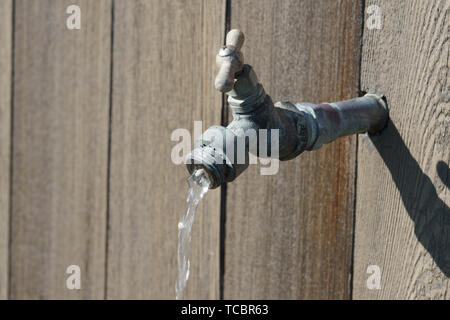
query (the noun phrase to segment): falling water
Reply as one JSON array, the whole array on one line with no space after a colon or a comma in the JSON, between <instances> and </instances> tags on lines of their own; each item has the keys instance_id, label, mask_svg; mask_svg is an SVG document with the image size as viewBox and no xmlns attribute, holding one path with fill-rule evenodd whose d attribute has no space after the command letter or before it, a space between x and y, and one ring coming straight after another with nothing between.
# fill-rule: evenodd
<instances>
[{"instance_id":1,"label":"falling water","mask_svg":"<svg viewBox=\"0 0 450 320\"><path fill-rule=\"evenodd\" d=\"M187 200L187 207L178 224L178 275L176 283L176 300L182 299L184 290L189 276L189 269L190 265L189 260L189 256L191 237L191 230L197 208L200 201L206 193L210 184L209 178L204 170L200 169L195 171L188 179L189 188L189 192Z\"/></svg>"}]
</instances>

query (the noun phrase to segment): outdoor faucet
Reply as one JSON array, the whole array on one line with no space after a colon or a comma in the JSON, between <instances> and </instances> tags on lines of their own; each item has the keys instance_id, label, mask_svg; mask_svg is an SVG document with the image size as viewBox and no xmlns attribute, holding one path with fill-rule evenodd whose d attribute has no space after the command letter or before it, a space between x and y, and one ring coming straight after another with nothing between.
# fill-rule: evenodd
<instances>
[{"instance_id":1,"label":"outdoor faucet","mask_svg":"<svg viewBox=\"0 0 450 320\"><path fill-rule=\"evenodd\" d=\"M228 102L232 110L233 120L227 127L213 126L208 129L195 141L194 150L186 157L185 162L190 173L203 168L209 176L211 189L216 188L225 182L231 182L248 167L251 156L266 157L276 157L282 161L294 158L304 151L314 150L343 136L366 132L373 134L382 130L386 125L388 117L387 106L381 95L369 94L350 100L322 104L279 102L273 104L270 96L266 94L252 67L243 63L243 55L241 50L244 40L243 32L235 29L227 34L226 45L219 50L215 61L220 69L215 81L215 89L228 94Z\"/></svg>"}]
</instances>

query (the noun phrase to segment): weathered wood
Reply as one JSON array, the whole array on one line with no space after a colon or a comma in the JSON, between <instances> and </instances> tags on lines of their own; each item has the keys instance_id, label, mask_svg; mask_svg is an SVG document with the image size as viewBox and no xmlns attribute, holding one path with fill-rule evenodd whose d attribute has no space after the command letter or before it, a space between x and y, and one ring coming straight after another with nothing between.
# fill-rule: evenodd
<instances>
[{"instance_id":1,"label":"weathered wood","mask_svg":"<svg viewBox=\"0 0 450 320\"><path fill-rule=\"evenodd\" d=\"M107 298L168 299L175 298L175 281L177 273L177 223L186 205L187 187L187 172L184 165L175 165L171 160L171 149L177 142L171 142L171 133L178 128L192 129L195 120L204 120L203 128L221 122L221 94L214 90L215 66L215 55L223 40L224 1L134 1L124 0L115 2L114 47L114 79L113 92L110 214ZM192 231L191 271L185 298L219 298L219 260L220 190L209 191L200 205Z\"/></svg>"},{"instance_id":2,"label":"weathered wood","mask_svg":"<svg viewBox=\"0 0 450 320\"><path fill-rule=\"evenodd\" d=\"M15 17L13 159L11 253L11 299L40 299L103 298L104 294L106 222L107 168L109 109L111 1L105 0L92 1L82 0L75 1L81 8L81 30L69 30L66 26L66 8L74 2L66 0L17 0ZM81 269L81 290L70 290L66 288L66 268L70 265L78 265Z\"/></svg>"},{"instance_id":3,"label":"weathered wood","mask_svg":"<svg viewBox=\"0 0 450 320\"><path fill-rule=\"evenodd\" d=\"M386 95L390 109L391 122L385 132L379 137L371 138L364 136L360 138L358 157L358 173L354 273L354 299L450 299L450 203L449 182L450 144L449 58L450 1L386 1L371 1L382 9L382 30L364 28L362 67L362 89L367 90L376 90ZM370 275L366 273L368 265L378 265L381 271L381 290L369 290L366 283Z\"/></svg>"},{"instance_id":4,"label":"weathered wood","mask_svg":"<svg viewBox=\"0 0 450 320\"><path fill-rule=\"evenodd\" d=\"M327 298L342 299L349 298L349 280L350 276L355 164L355 137L346 137L311 153L307 152L296 159L280 163L280 172L273 176L261 176L258 166L252 166L241 176L228 186L227 207L224 296L228 299L278 299ZM240 28L247 38L243 48L245 62L253 66L266 91L275 101L288 100L293 102L308 101L312 102L335 101L357 96L361 5L360 1L232 1L231 16L231 28Z\"/></svg>"},{"instance_id":5,"label":"weathered wood","mask_svg":"<svg viewBox=\"0 0 450 320\"><path fill-rule=\"evenodd\" d=\"M0 70L2 70L0 74L0 299L6 299L8 290L8 250L9 234L10 180L10 143L11 139L10 135L11 129L11 77L12 55L12 0L0 1Z\"/></svg>"}]
</instances>

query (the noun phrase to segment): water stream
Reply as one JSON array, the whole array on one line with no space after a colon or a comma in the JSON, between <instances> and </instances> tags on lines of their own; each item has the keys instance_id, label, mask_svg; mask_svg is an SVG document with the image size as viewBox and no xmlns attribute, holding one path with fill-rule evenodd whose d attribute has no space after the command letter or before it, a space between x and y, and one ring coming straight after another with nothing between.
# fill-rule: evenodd
<instances>
[{"instance_id":1,"label":"water stream","mask_svg":"<svg viewBox=\"0 0 450 320\"><path fill-rule=\"evenodd\" d=\"M189 270L190 266L189 257L191 237L191 229L199 203L208 190L210 182L206 172L202 169L196 171L188 178L189 190L187 201L187 207L178 224L178 274L176 284L176 299L179 300L183 298L183 295L189 275Z\"/></svg>"}]
</instances>

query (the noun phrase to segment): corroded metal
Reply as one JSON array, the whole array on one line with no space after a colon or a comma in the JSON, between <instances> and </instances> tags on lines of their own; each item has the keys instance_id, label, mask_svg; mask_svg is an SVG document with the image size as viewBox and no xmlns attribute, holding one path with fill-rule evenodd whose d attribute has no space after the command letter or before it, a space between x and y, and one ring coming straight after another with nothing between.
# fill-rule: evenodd
<instances>
[{"instance_id":1,"label":"corroded metal","mask_svg":"<svg viewBox=\"0 0 450 320\"><path fill-rule=\"evenodd\" d=\"M244 37L240 31L232 30L227 37L227 42L234 43L220 50L217 60L220 70L216 80L216 88L228 94L228 102L233 112L233 120L226 128L222 126L214 126L207 129L195 144L195 148L186 158L186 164L190 173L199 168L205 169L210 176L211 184L210 188L215 188L225 182L231 182L249 166L249 153L258 156L276 156L282 161L294 158L304 151L318 149L324 144L329 143L342 136L366 132L375 133L383 129L387 122L388 116L387 106L380 95L370 94L350 100L323 104L278 102L274 105L270 97L264 90L251 66L243 64L243 56L240 52ZM256 136L258 148L253 148L249 143L249 133L262 130L270 137L278 136L278 140L268 139L261 145L260 135ZM244 144L243 155L239 153L239 144Z\"/></svg>"}]
</instances>

